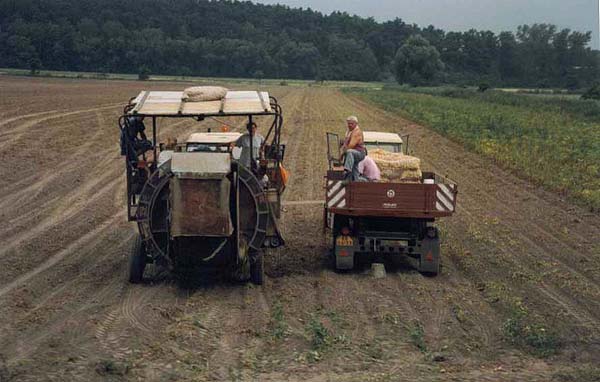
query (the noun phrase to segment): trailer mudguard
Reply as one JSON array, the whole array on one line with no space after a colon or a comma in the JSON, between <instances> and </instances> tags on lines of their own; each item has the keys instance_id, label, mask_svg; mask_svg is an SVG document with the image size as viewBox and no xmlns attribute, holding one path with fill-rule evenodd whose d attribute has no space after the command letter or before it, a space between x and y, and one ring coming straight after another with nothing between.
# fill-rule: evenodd
<instances>
[{"instance_id":1,"label":"trailer mudguard","mask_svg":"<svg viewBox=\"0 0 600 382\"><path fill-rule=\"evenodd\" d=\"M436 229L436 234L434 238L427 237L422 241L421 246L421 250L419 267L419 271L425 273L438 274L439 270L440 258L440 239Z\"/></svg>"}]
</instances>

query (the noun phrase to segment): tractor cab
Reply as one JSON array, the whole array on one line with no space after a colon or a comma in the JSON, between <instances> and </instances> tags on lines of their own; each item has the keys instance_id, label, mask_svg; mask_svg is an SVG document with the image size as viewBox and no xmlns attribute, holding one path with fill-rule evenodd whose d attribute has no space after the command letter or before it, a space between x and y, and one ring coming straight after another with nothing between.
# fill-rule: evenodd
<instances>
[{"instance_id":1,"label":"tractor cab","mask_svg":"<svg viewBox=\"0 0 600 382\"><path fill-rule=\"evenodd\" d=\"M367 150L378 149L382 149L389 152L396 153L403 153L403 140L398 134L394 133L364 131L364 142Z\"/></svg>"}]
</instances>

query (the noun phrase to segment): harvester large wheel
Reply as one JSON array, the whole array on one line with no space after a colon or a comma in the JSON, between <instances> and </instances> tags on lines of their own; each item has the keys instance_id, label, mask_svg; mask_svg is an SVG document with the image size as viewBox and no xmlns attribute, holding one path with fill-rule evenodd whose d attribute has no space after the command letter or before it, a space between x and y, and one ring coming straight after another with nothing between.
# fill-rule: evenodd
<instances>
[{"instance_id":1,"label":"harvester large wheel","mask_svg":"<svg viewBox=\"0 0 600 382\"><path fill-rule=\"evenodd\" d=\"M134 239L129 258L129 281L134 284L141 283L143 279L143 276L146 265L146 256L143 245L142 240L139 234L136 234Z\"/></svg>"},{"instance_id":2,"label":"harvester large wheel","mask_svg":"<svg viewBox=\"0 0 600 382\"><path fill-rule=\"evenodd\" d=\"M258 251L251 255L250 260L250 278L252 283L256 285L262 285L264 281L264 259L262 251Z\"/></svg>"}]
</instances>

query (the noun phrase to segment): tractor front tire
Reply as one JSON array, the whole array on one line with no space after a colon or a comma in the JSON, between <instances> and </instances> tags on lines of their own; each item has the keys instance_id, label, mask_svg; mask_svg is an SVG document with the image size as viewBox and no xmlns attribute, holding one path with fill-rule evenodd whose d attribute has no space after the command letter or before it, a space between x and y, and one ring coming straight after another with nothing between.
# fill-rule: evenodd
<instances>
[{"instance_id":1,"label":"tractor front tire","mask_svg":"<svg viewBox=\"0 0 600 382\"><path fill-rule=\"evenodd\" d=\"M262 285L264 281L264 257L262 251L261 252L257 252L251 255L250 260L250 279L253 284L258 285Z\"/></svg>"},{"instance_id":2,"label":"tractor front tire","mask_svg":"<svg viewBox=\"0 0 600 382\"><path fill-rule=\"evenodd\" d=\"M136 234L133 242L129 258L129 282L136 284L141 283L143 279L143 276L146 265L146 256L143 244L140 235Z\"/></svg>"}]
</instances>

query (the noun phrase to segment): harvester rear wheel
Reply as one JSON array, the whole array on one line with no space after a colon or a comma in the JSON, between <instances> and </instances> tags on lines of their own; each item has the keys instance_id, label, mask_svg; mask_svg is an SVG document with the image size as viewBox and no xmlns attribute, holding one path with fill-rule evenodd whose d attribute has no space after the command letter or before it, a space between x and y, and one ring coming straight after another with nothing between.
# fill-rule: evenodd
<instances>
[{"instance_id":1,"label":"harvester rear wheel","mask_svg":"<svg viewBox=\"0 0 600 382\"><path fill-rule=\"evenodd\" d=\"M262 285L264 281L264 259L262 251L254 252L250 257L250 278L252 283L256 285Z\"/></svg>"},{"instance_id":2,"label":"harvester rear wheel","mask_svg":"<svg viewBox=\"0 0 600 382\"><path fill-rule=\"evenodd\" d=\"M134 239L129 258L129 281L134 284L141 283L143 279L143 276L146 265L146 256L143 245L142 240L139 234L136 234Z\"/></svg>"}]
</instances>

